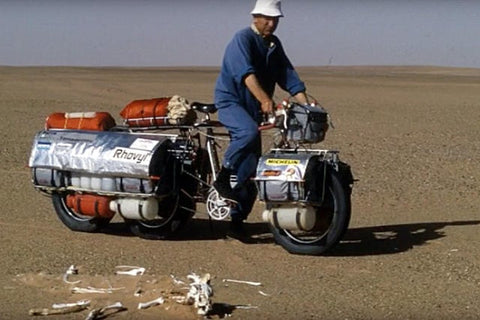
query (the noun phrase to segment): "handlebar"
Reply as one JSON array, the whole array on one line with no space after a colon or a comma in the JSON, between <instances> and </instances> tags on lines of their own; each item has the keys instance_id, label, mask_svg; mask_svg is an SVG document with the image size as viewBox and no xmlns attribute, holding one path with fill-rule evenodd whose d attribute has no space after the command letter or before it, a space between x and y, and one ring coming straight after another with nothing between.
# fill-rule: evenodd
<instances>
[{"instance_id":1,"label":"handlebar","mask_svg":"<svg viewBox=\"0 0 480 320\"><path fill-rule=\"evenodd\" d=\"M275 124L273 123L267 123L263 122L259 125L258 130L261 131L271 129L275 127Z\"/></svg>"},{"instance_id":2,"label":"handlebar","mask_svg":"<svg viewBox=\"0 0 480 320\"><path fill-rule=\"evenodd\" d=\"M276 106L276 110L270 114L264 116L266 119L259 124L258 130L260 131L272 129L276 127L287 127L287 114L286 110L290 109L293 105L298 105L298 103L290 100L292 98L285 99ZM193 102L191 105L192 109L204 113L206 116L206 122L204 121L192 125L196 128L207 127L218 127L222 126L218 121L214 121L210 120L210 115L217 111L215 104L197 102ZM317 103L316 99L310 96L312 99L310 106L321 106Z\"/></svg>"}]
</instances>

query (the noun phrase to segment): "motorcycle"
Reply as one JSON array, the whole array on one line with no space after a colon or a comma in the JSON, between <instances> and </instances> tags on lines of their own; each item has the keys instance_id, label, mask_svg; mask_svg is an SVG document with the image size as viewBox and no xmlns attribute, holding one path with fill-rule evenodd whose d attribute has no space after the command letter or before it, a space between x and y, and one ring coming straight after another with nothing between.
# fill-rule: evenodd
<instances>
[{"instance_id":1,"label":"motorcycle","mask_svg":"<svg viewBox=\"0 0 480 320\"><path fill-rule=\"evenodd\" d=\"M55 211L63 224L73 231L94 232L104 228L117 213L121 216L133 234L146 239L166 239L175 237L196 211L197 203L204 202L210 217L215 220L228 219L232 204L221 198L212 186L220 167L218 139L230 139L219 122L210 118L216 111L215 105L195 102L190 104L180 97L170 97L132 101L120 113L124 120L123 125L117 125L111 115L105 112L55 113L47 118L45 130L38 132L34 138L29 164L35 189L51 197ZM258 199L266 205L261 218L268 224L276 242L290 253L316 255L324 254L339 242L348 228L351 212L351 196L353 178L350 166L339 160L339 151L307 148L309 145L323 141L330 123L327 111L315 103L305 106L287 100L277 107L275 116L260 128L277 130L274 147L260 158L255 176L250 183L258 189Z\"/></svg>"}]
</instances>

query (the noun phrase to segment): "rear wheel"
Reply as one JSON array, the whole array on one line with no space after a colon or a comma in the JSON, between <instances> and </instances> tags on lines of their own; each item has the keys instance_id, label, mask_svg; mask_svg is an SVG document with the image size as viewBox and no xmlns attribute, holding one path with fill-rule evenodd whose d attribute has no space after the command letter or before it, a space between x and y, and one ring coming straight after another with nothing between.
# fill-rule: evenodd
<instances>
[{"instance_id":1,"label":"rear wheel","mask_svg":"<svg viewBox=\"0 0 480 320\"><path fill-rule=\"evenodd\" d=\"M173 238L182 228L187 222L191 216L191 212L195 210L195 205L193 201L185 196L178 195L167 197L159 202L159 218L152 220L126 220L126 222L129 226L132 233L141 238L153 240L160 240Z\"/></svg>"},{"instance_id":2,"label":"rear wheel","mask_svg":"<svg viewBox=\"0 0 480 320\"><path fill-rule=\"evenodd\" d=\"M174 192L167 196L159 200L159 209L158 218L151 220L125 220L129 226L132 233L141 238L153 240L161 240L174 238L182 229L193 215L195 211L196 205L193 195L197 187L197 181L183 172L179 177L180 186L179 190Z\"/></svg>"},{"instance_id":3,"label":"rear wheel","mask_svg":"<svg viewBox=\"0 0 480 320\"><path fill-rule=\"evenodd\" d=\"M335 246L341 239L347 230L350 219L351 211L350 193L347 186L343 184L337 172L333 170L328 170L325 191L325 199L321 206L316 208L316 223L314 228L310 231L294 231L283 229L279 229L269 225L276 241L289 252L295 254L319 255L326 252Z\"/></svg>"},{"instance_id":4,"label":"rear wheel","mask_svg":"<svg viewBox=\"0 0 480 320\"><path fill-rule=\"evenodd\" d=\"M67 206L66 202L67 192L58 192L52 194L52 199L53 205L57 215L64 225L66 225L70 230L84 232L94 232L99 230L105 227L110 222L111 218L101 218L83 215L76 212L72 209Z\"/></svg>"}]
</instances>

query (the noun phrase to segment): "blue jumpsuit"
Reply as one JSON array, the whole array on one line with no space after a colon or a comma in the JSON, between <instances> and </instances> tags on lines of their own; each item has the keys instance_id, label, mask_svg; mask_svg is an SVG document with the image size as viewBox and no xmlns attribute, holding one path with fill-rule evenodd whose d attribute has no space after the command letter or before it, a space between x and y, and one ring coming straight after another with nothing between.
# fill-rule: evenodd
<instances>
[{"instance_id":1,"label":"blue jumpsuit","mask_svg":"<svg viewBox=\"0 0 480 320\"><path fill-rule=\"evenodd\" d=\"M245 219L251 210L256 197L256 188L246 182L254 175L258 159L261 153L261 144L258 126L262 118L260 104L245 85L244 80L249 74L255 74L263 90L272 98L276 83L284 90L294 95L305 90L305 86L287 57L279 40L276 36L272 36L266 41L250 27L238 31L226 48L220 73L217 80L215 90L215 103L218 110L218 119L226 127L230 134L231 142L224 155L223 166L237 173L237 185L234 190L240 203L231 213L232 218Z\"/></svg>"}]
</instances>

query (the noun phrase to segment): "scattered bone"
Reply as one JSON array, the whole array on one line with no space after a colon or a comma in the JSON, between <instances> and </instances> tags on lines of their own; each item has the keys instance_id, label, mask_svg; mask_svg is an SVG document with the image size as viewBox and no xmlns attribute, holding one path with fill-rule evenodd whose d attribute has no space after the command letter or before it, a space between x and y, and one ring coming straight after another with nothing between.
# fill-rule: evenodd
<instances>
[{"instance_id":1,"label":"scattered bone","mask_svg":"<svg viewBox=\"0 0 480 320\"><path fill-rule=\"evenodd\" d=\"M185 296L175 295L176 296L171 296L168 298L180 304L185 304L186 302L186 298Z\"/></svg>"},{"instance_id":2,"label":"scattered bone","mask_svg":"<svg viewBox=\"0 0 480 320\"><path fill-rule=\"evenodd\" d=\"M266 296L270 296L270 294L268 294L260 290L258 291L261 295Z\"/></svg>"},{"instance_id":3,"label":"scattered bone","mask_svg":"<svg viewBox=\"0 0 480 320\"><path fill-rule=\"evenodd\" d=\"M124 307L121 302L116 302L115 304L109 305L102 308L92 310L85 319L86 320L104 319L105 318L109 315L128 309ZM113 311L112 313L106 314L107 311Z\"/></svg>"},{"instance_id":4,"label":"scattered bone","mask_svg":"<svg viewBox=\"0 0 480 320\"><path fill-rule=\"evenodd\" d=\"M82 311L88 308L88 305L73 305L73 306L61 308L54 308L50 309L46 308L40 309L33 309L29 310L29 315L34 316L40 316L59 315L73 313Z\"/></svg>"},{"instance_id":5,"label":"scattered bone","mask_svg":"<svg viewBox=\"0 0 480 320\"><path fill-rule=\"evenodd\" d=\"M263 285L259 282L245 281L241 280L229 279L223 279L223 282L225 282L240 283L255 286L260 286Z\"/></svg>"},{"instance_id":6,"label":"scattered bone","mask_svg":"<svg viewBox=\"0 0 480 320\"><path fill-rule=\"evenodd\" d=\"M199 315L207 315L212 309L212 302L213 290L210 284L211 277L208 273L201 276L193 273L187 276L190 281L189 287L183 288L189 291L184 295L179 291L172 291L165 296L154 300L137 304L139 309L146 309L155 306L164 304L166 299L179 303L188 305L192 305L196 308ZM72 313L82 311L86 309L90 306L90 300L81 300L74 303L65 303L53 304L52 308L32 309L29 312L30 315L56 315ZM87 320L103 319L115 313L126 309L119 301L118 303L93 310L88 315ZM110 288L82 287L74 287L71 291L72 293L89 294L93 293L106 294L112 293L118 290L124 290L126 287L115 288L107 284ZM115 274L119 275L142 276L146 269L142 267L130 266L117 266ZM68 281L69 275L78 275L78 269L72 264L65 273L63 277L63 282L71 284L77 283L81 281ZM243 284L254 286L262 286L261 282L248 281L232 279L222 279L223 282ZM228 305L234 309L257 309L260 307L247 304L245 305ZM169 275L175 285L186 285L186 283L172 274ZM134 292L134 296L138 297L145 293L137 282L137 286ZM272 295L259 290L258 293L264 296L270 296ZM147 283L155 284L158 280L146 280Z\"/></svg>"},{"instance_id":7,"label":"scattered bone","mask_svg":"<svg viewBox=\"0 0 480 320\"><path fill-rule=\"evenodd\" d=\"M138 309L146 309L151 307L154 306L163 304L165 301L163 297L160 297L156 299L148 302L143 303L139 303L138 305Z\"/></svg>"},{"instance_id":8,"label":"scattered bone","mask_svg":"<svg viewBox=\"0 0 480 320\"><path fill-rule=\"evenodd\" d=\"M227 317L231 317L234 310L238 309L242 309L246 310L251 309L258 309L258 306L253 306L249 304L245 305L233 305L226 303L217 303L216 306L217 312L220 312L217 314L223 314L224 316L223 318Z\"/></svg>"},{"instance_id":9,"label":"scattered bone","mask_svg":"<svg viewBox=\"0 0 480 320\"><path fill-rule=\"evenodd\" d=\"M175 285L179 285L186 284L184 281L180 280L177 278L172 274L169 276L171 277L173 282Z\"/></svg>"},{"instance_id":10,"label":"scattered bone","mask_svg":"<svg viewBox=\"0 0 480 320\"><path fill-rule=\"evenodd\" d=\"M134 296L138 297L142 295L143 294L143 290L141 288L137 288L134 293Z\"/></svg>"},{"instance_id":11,"label":"scattered bone","mask_svg":"<svg viewBox=\"0 0 480 320\"><path fill-rule=\"evenodd\" d=\"M206 315L212 308L210 297L213 296L213 290L209 283L210 281L210 275L208 273L201 277L193 273L187 276L192 282L190 285L190 291L188 292L184 303L189 304L193 304L195 308L198 308L197 313L200 315Z\"/></svg>"},{"instance_id":12,"label":"scattered bone","mask_svg":"<svg viewBox=\"0 0 480 320\"><path fill-rule=\"evenodd\" d=\"M124 265L119 265L114 268L123 268L130 269L143 268L138 266Z\"/></svg>"},{"instance_id":13,"label":"scattered bone","mask_svg":"<svg viewBox=\"0 0 480 320\"><path fill-rule=\"evenodd\" d=\"M258 306L246 305L234 305L235 309L258 309Z\"/></svg>"},{"instance_id":14,"label":"scattered bone","mask_svg":"<svg viewBox=\"0 0 480 320\"><path fill-rule=\"evenodd\" d=\"M73 265L71 265L67 270L63 276L63 280L65 283L74 284L81 282L80 280L76 281L68 281L68 276L71 275L77 275L78 273L78 269Z\"/></svg>"},{"instance_id":15,"label":"scattered bone","mask_svg":"<svg viewBox=\"0 0 480 320\"><path fill-rule=\"evenodd\" d=\"M73 293L81 294L88 293L100 293L102 294L107 293L111 293L114 291L122 290L125 289L124 287L120 288L99 288L89 287L83 288L79 287L75 287L70 291Z\"/></svg>"},{"instance_id":16,"label":"scattered bone","mask_svg":"<svg viewBox=\"0 0 480 320\"><path fill-rule=\"evenodd\" d=\"M57 309L68 308L76 306L86 306L86 307L90 306L91 301L89 300L82 300L72 303L61 303L53 304L52 307L53 309Z\"/></svg>"},{"instance_id":17,"label":"scattered bone","mask_svg":"<svg viewBox=\"0 0 480 320\"><path fill-rule=\"evenodd\" d=\"M121 266L116 266L116 268L123 269L130 269L128 270L121 270L115 271L115 274L118 275L125 275L136 276L143 275L146 269L142 267L129 266L125 266L123 265Z\"/></svg>"}]
</instances>

